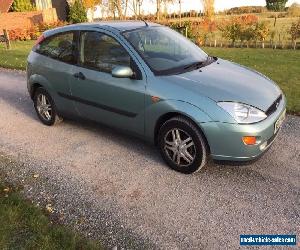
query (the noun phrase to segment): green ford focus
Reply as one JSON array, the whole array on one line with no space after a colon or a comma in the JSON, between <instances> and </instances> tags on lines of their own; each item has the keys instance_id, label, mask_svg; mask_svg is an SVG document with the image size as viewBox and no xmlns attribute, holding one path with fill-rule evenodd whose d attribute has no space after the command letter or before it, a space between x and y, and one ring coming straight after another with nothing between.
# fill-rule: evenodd
<instances>
[{"instance_id":1,"label":"green ford focus","mask_svg":"<svg viewBox=\"0 0 300 250\"><path fill-rule=\"evenodd\" d=\"M153 143L158 147L164 160L173 169L186 174L196 172L205 166L210 156L213 160L246 162L256 159L269 148L279 131L285 117L286 99L279 87L271 80L262 74L237 64L208 55L190 41L175 31L156 23L136 22L107 22L72 25L44 32L32 50L28 58L27 74L28 78L28 89L38 116L42 123L50 126L62 120L63 117L80 117L102 123L137 136Z\"/></svg>"}]
</instances>

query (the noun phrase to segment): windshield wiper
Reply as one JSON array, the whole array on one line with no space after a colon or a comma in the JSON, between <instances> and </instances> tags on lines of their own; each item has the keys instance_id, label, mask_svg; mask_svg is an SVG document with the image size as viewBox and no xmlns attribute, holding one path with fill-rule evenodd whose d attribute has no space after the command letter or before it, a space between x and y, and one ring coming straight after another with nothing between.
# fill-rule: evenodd
<instances>
[{"instance_id":1,"label":"windshield wiper","mask_svg":"<svg viewBox=\"0 0 300 250\"><path fill-rule=\"evenodd\" d=\"M210 56L208 55L205 61L200 61L192 63L188 65L183 68L184 70L197 69L204 67L216 61L217 59L216 57Z\"/></svg>"},{"instance_id":2,"label":"windshield wiper","mask_svg":"<svg viewBox=\"0 0 300 250\"><path fill-rule=\"evenodd\" d=\"M201 61L197 62L195 62L184 67L184 70L192 69L196 68L194 69L197 69L201 67L202 67L205 62Z\"/></svg>"},{"instance_id":3,"label":"windshield wiper","mask_svg":"<svg viewBox=\"0 0 300 250\"><path fill-rule=\"evenodd\" d=\"M208 55L208 56L205 63L208 64L209 64L218 60L218 58L217 57Z\"/></svg>"}]
</instances>

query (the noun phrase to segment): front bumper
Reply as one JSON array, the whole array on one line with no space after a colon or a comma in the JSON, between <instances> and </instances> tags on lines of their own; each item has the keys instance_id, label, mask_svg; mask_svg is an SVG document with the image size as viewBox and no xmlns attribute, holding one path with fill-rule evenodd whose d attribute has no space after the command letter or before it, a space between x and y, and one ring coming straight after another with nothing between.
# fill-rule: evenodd
<instances>
[{"instance_id":1,"label":"front bumper","mask_svg":"<svg viewBox=\"0 0 300 250\"><path fill-rule=\"evenodd\" d=\"M209 145L212 158L218 161L248 161L255 160L269 148L274 141L278 134L278 130L275 134L275 124L276 122L286 109L286 99L283 97L276 111L261 122L253 124L233 124L218 122L202 123L200 125L207 139ZM241 138L244 136L256 136L260 142L254 145L245 145Z\"/></svg>"}]
</instances>

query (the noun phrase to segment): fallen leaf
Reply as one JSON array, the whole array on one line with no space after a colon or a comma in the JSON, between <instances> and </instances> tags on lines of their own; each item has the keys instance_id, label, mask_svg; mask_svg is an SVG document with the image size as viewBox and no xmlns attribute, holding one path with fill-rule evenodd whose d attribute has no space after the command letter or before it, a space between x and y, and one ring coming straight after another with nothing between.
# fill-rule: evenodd
<instances>
[{"instance_id":1,"label":"fallen leaf","mask_svg":"<svg viewBox=\"0 0 300 250\"><path fill-rule=\"evenodd\" d=\"M47 204L46 207L47 212L52 213L54 212L54 209L53 209L51 204Z\"/></svg>"},{"instance_id":2,"label":"fallen leaf","mask_svg":"<svg viewBox=\"0 0 300 250\"><path fill-rule=\"evenodd\" d=\"M39 176L39 174L34 174L33 176L34 178L38 178Z\"/></svg>"},{"instance_id":3,"label":"fallen leaf","mask_svg":"<svg viewBox=\"0 0 300 250\"><path fill-rule=\"evenodd\" d=\"M3 191L5 192L9 192L10 190L10 188L6 187L8 188L4 188Z\"/></svg>"}]
</instances>

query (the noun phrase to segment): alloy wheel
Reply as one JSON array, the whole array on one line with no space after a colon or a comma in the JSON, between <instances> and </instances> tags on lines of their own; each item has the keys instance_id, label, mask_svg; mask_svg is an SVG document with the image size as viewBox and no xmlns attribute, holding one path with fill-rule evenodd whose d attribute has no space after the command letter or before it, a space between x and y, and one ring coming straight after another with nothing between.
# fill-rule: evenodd
<instances>
[{"instance_id":1,"label":"alloy wheel","mask_svg":"<svg viewBox=\"0 0 300 250\"><path fill-rule=\"evenodd\" d=\"M172 160L177 166L181 167L185 167L191 165L194 161L196 157L196 148L193 140L191 136L186 132L180 129L176 128L169 130L166 134L164 138L164 149L166 153L170 160Z\"/></svg>"},{"instance_id":2,"label":"alloy wheel","mask_svg":"<svg viewBox=\"0 0 300 250\"><path fill-rule=\"evenodd\" d=\"M37 96L37 100L36 107L41 117L47 121L50 121L52 118L52 107L50 102L46 95L45 95L41 93Z\"/></svg>"}]
</instances>

